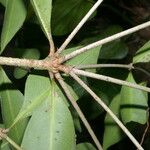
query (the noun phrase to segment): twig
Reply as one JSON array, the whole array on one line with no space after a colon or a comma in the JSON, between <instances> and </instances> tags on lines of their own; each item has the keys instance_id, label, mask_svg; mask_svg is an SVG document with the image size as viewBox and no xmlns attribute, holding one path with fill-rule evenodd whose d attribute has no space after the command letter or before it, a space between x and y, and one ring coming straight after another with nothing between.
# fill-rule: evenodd
<instances>
[{"instance_id":1,"label":"twig","mask_svg":"<svg viewBox=\"0 0 150 150\"><path fill-rule=\"evenodd\" d=\"M98 7L102 2L104 0L98 0L94 5L85 16L79 23L76 27L68 37L58 50L57 53L61 53L66 47L70 42L76 34L85 23L93 13Z\"/></svg>"},{"instance_id":2,"label":"twig","mask_svg":"<svg viewBox=\"0 0 150 150\"><path fill-rule=\"evenodd\" d=\"M64 60L61 61L64 62L84 52L91 49L96 47L107 43L115 40L130 34L136 32L149 26L150 26L150 21L147 22L142 24L129 29L119 33L113 35L103 39L94 43L88 45L75 51L71 53L66 55L65 57L64 55Z\"/></svg>"},{"instance_id":3,"label":"twig","mask_svg":"<svg viewBox=\"0 0 150 150\"><path fill-rule=\"evenodd\" d=\"M52 68L53 68L51 63L49 62L51 61L45 60L41 60L27 59L23 59L8 57L0 57L0 65L15 66L19 67L32 68L43 70L52 70Z\"/></svg>"},{"instance_id":4,"label":"twig","mask_svg":"<svg viewBox=\"0 0 150 150\"><path fill-rule=\"evenodd\" d=\"M80 75L96 79L105 81L121 85L123 85L137 89L142 90L148 92L150 92L150 88L142 86L140 86L140 85L125 81L114 78L108 76L96 74L94 73L81 70L79 70L74 68L72 69L76 74Z\"/></svg>"},{"instance_id":5,"label":"twig","mask_svg":"<svg viewBox=\"0 0 150 150\"><path fill-rule=\"evenodd\" d=\"M74 68L81 69L87 69L100 68L109 68L113 67L118 68L123 68L130 69L128 70L134 69L132 62L131 64L126 64L128 65L122 64L94 64L84 65L80 65Z\"/></svg>"},{"instance_id":6,"label":"twig","mask_svg":"<svg viewBox=\"0 0 150 150\"><path fill-rule=\"evenodd\" d=\"M77 75L72 72L74 71L71 71L70 74L86 91L99 103L97 104L100 104L104 109L115 121L119 126L125 133L130 139L139 150L144 150L138 142L134 137L129 131L123 124L116 116L108 107L93 91L80 79Z\"/></svg>"},{"instance_id":7,"label":"twig","mask_svg":"<svg viewBox=\"0 0 150 150\"><path fill-rule=\"evenodd\" d=\"M148 76L150 77L150 73L144 69L142 68L133 66L133 64L131 63L129 64L125 65L127 64L95 64L81 65L75 67L73 68L82 69L86 69L101 68L123 68L127 69L132 70L132 69L141 71L142 72Z\"/></svg>"},{"instance_id":8,"label":"twig","mask_svg":"<svg viewBox=\"0 0 150 150\"><path fill-rule=\"evenodd\" d=\"M55 74L55 76L61 86L64 91L66 95L70 101L74 108L77 112L83 123L91 136L96 145L99 150L102 150L102 147L97 138L90 125L86 119L84 115L78 105L75 100L70 93L65 82L64 83L63 79L59 73Z\"/></svg>"},{"instance_id":9,"label":"twig","mask_svg":"<svg viewBox=\"0 0 150 150\"><path fill-rule=\"evenodd\" d=\"M51 35L51 39L49 39L50 51L49 56L52 56L55 52L55 48L52 36Z\"/></svg>"}]
</instances>

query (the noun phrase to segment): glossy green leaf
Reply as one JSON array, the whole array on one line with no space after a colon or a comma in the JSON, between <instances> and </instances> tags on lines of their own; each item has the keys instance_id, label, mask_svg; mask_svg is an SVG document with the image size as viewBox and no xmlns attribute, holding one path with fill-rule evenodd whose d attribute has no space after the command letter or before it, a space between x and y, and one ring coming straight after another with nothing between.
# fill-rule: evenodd
<instances>
[{"instance_id":1,"label":"glossy green leaf","mask_svg":"<svg viewBox=\"0 0 150 150\"><path fill-rule=\"evenodd\" d=\"M68 33L72 31L75 27L86 14L93 5L91 2L83 0L76 0L78 1L72 0L64 0L66 1L59 0L55 0L53 1L52 18L52 34L55 35L63 35Z\"/></svg>"},{"instance_id":2,"label":"glossy green leaf","mask_svg":"<svg viewBox=\"0 0 150 150\"><path fill-rule=\"evenodd\" d=\"M96 150L96 148L90 143L80 143L79 145L78 143L76 150Z\"/></svg>"},{"instance_id":3,"label":"glossy green leaf","mask_svg":"<svg viewBox=\"0 0 150 150\"><path fill-rule=\"evenodd\" d=\"M115 34L122 31L123 30L121 26L117 25L111 25L107 27L106 30L103 31L101 37L102 38L106 38L107 37Z\"/></svg>"},{"instance_id":4,"label":"glossy green leaf","mask_svg":"<svg viewBox=\"0 0 150 150\"><path fill-rule=\"evenodd\" d=\"M79 105L84 114L85 114L86 118L88 118L88 120L92 120L96 118L101 114L105 111L104 110L101 106L97 105L97 102L94 101L91 97L92 96L87 95L89 96L83 96L83 98L80 98L78 102ZM98 89L94 90L96 89L92 88L96 94L100 97L101 97L101 98L106 104L110 103L108 101L108 97L102 92Z\"/></svg>"},{"instance_id":5,"label":"glossy green leaf","mask_svg":"<svg viewBox=\"0 0 150 150\"><path fill-rule=\"evenodd\" d=\"M80 122L80 118L78 114L74 108L73 107L72 105L70 108L73 119L75 128L75 130L81 133L82 131L81 123Z\"/></svg>"},{"instance_id":6,"label":"glossy green leaf","mask_svg":"<svg viewBox=\"0 0 150 150\"><path fill-rule=\"evenodd\" d=\"M96 47L98 48L94 48L89 51L86 52L79 55L78 56L71 59L66 62L66 64L70 65L75 66L77 67L78 65L93 64L97 64L98 56L99 58L100 47ZM63 52L63 55L70 53L80 48L81 48L81 46L79 47L75 47L67 49Z\"/></svg>"},{"instance_id":7,"label":"glossy green leaf","mask_svg":"<svg viewBox=\"0 0 150 150\"><path fill-rule=\"evenodd\" d=\"M104 132L103 145L103 149L106 150L111 146L116 143L120 141L123 137L122 130L120 128L108 113L107 112L105 119L105 128ZM109 107L118 118L121 118L119 117L120 113L119 115L120 111L120 95L116 95L118 96L115 96L109 106Z\"/></svg>"},{"instance_id":8,"label":"glossy green leaf","mask_svg":"<svg viewBox=\"0 0 150 150\"><path fill-rule=\"evenodd\" d=\"M6 46L14 36L16 33L22 26L25 20L27 12L24 4L23 0L8 0L6 6L5 14L1 37L1 49L0 53L2 53L2 52Z\"/></svg>"},{"instance_id":9,"label":"glossy green leaf","mask_svg":"<svg viewBox=\"0 0 150 150\"><path fill-rule=\"evenodd\" d=\"M122 120L125 124L131 122L131 121L136 122L141 124L145 124L147 121L147 113L148 103L147 105L148 97L146 96L146 92L132 88L126 87L127 86L122 86L121 93L121 116ZM130 73L127 78L126 81L134 83L136 83L131 73Z\"/></svg>"},{"instance_id":10,"label":"glossy green leaf","mask_svg":"<svg viewBox=\"0 0 150 150\"><path fill-rule=\"evenodd\" d=\"M68 103L68 100L62 91L59 86L55 85L55 89L57 93L59 96L60 97L61 97L64 102L65 102L68 107L70 106L70 103ZM73 90L71 86L66 83L66 84L68 88L68 89L75 100L78 100L78 96L77 95Z\"/></svg>"},{"instance_id":11,"label":"glossy green leaf","mask_svg":"<svg viewBox=\"0 0 150 150\"><path fill-rule=\"evenodd\" d=\"M78 84L75 80L72 80L72 78L67 76L68 77L64 77L66 84L67 82L68 88L70 91L75 100L77 100L85 94L85 90L80 86ZM81 77L81 78L84 82L88 84L88 82L86 77Z\"/></svg>"},{"instance_id":12,"label":"glossy green leaf","mask_svg":"<svg viewBox=\"0 0 150 150\"><path fill-rule=\"evenodd\" d=\"M39 59L40 58L40 54L38 50L36 49L18 49L14 51L18 52L16 53L19 54L21 58L34 59ZM14 69L14 73L13 73L15 78L18 79L19 79L25 76L28 72L28 68L21 68L17 67Z\"/></svg>"},{"instance_id":13,"label":"glossy green leaf","mask_svg":"<svg viewBox=\"0 0 150 150\"><path fill-rule=\"evenodd\" d=\"M79 99L79 97L74 90L70 85L66 83L67 87L71 94L74 99L77 100ZM61 91L58 86L58 91L59 93L59 90L61 95L62 93ZM63 93L63 95L64 95L64 94Z\"/></svg>"},{"instance_id":14,"label":"glossy green leaf","mask_svg":"<svg viewBox=\"0 0 150 150\"><path fill-rule=\"evenodd\" d=\"M14 122L12 123L14 124L20 120L31 115L34 110L41 104L48 95L50 91L50 82L49 78L41 76L35 75L30 75L27 80L26 82L25 89L25 99L22 107Z\"/></svg>"},{"instance_id":15,"label":"glossy green leaf","mask_svg":"<svg viewBox=\"0 0 150 150\"><path fill-rule=\"evenodd\" d=\"M115 34L122 31L122 27L118 25L109 25L106 29L100 30L99 29L99 23L98 25L94 24L95 25L91 27L93 27L92 29L94 28L94 32L93 34L93 30L87 30L86 31L84 30L79 33L79 37L77 38L81 39L81 43L79 44L83 45L86 45L90 43L92 43L99 40L103 39L107 37ZM96 29L96 33L95 31ZM82 33L83 32L85 33ZM83 36L85 37L82 37Z\"/></svg>"},{"instance_id":16,"label":"glossy green leaf","mask_svg":"<svg viewBox=\"0 0 150 150\"><path fill-rule=\"evenodd\" d=\"M99 56L100 59L121 59L125 57L126 56L128 52L128 48L125 43L120 40L117 40L115 41L102 46L101 52Z\"/></svg>"},{"instance_id":17,"label":"glossy green leaf","mask_svg":"<svg viewBox=\"0 0 150 150\"><path fill-rule=\"evenodd\" d=\"M9 0L0 0L0 3L4 6L6 6L6 2Z\"/></svg>"},{"instance_id":18,"label":"glossy green leaf","mask_svg":"<svg viewBox=\"0 0 150 150\"><path fill-rule=\"evenodd\" d=\"M16 79L20 79L24 77L28 72L28 69L25 69L16 67L14 70L14 73L13 74Z\"/></svg>"},{"instance_id":19,"label":"glossy green leaf","mask_svg":"<svg viewBox=\"0 0 150 150\"><path fill-rule=\"evenodd\" d=\"M21 108L23 103L24 98L21 92L13 87L13 85L1 67L0 70L0 93L1 103L2 115L5 127L6 128L10 127L10 126L13 122ZM19 144L21 142L23 134L27 124L27 120L23 120L23 121L18 124L17 124L10 130L9 135L13 140Z\"/></svg>"},{"instance_id":20,"label":"glossy green leaf","mask_svg":"<svg viewBox=\"0 0 150 150\"><path fill-rule=\"evenodd\" d=\"M0 148L2 150L11 150L9 146L9 143L7 141L3 141Z\"/></svg>"},{"instance_id":21,"label":"glossy green leaf","mask_svg":"<svg viewBox=\"0 0 150 150\"><path fill-rule=\"evenodd\" d=\"M39 150L67 150L75 150L75 134L72 117L68 108L61 97L60 98L57 92L56 91L55 84L54 82L49 93L49 94L46 99L35 112L34 112L28 125L23 139L22 146L23 149L32 150L34 149Z\"/></svg>"},{"instance_id":22,"label":"glossy green leaf","mask_svg":"<svg viewBox=\"0 0 150 150\"><path fill-rule=\"evenodd\" d=\"M51 41L52 37L51 36L51 18L52 0L30 0L36 14L41 25L42 29L49 41Z\"/></svg>"},{"instance_id":23,"label":"glossy green leaf","mask_svg":"<svg viewBox=\"0 0 150 150\"><path fill-rule=\"evenodd\" d=\"M128 52L128 48L124 42L122 40L118 39L118 40L105 44L102 46L99 57L101 59L120 59L124 58L127 54ZM120 26L116 25L112 25L110 26L103 31L104 32L97 34L97 32L95 36L95 33L93 37L91 35L90 37L83 40L80 44L83 45L89 45L87 44L92 43L96 41L100 40L117 33L122 31L122 28Z\"/></svg>"},{"instance_id":24,"label":"glossy green leaf","mask_svg":"<svg viewBox=\"0 0 150 150\"><path fill-rule=\"evenodd\" d=\"M150 62L150 41L148 42L144 45L144 46L139 49L133 59L133 63L146 62Z\"/></svg>"}]
</instances>

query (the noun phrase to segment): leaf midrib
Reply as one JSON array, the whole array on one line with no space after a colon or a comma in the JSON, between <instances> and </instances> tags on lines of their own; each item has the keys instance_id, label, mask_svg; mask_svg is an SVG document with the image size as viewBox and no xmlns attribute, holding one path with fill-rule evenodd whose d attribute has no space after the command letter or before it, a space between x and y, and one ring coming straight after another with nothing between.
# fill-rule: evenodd
<instances>
[{"instance_id":1,"label":"leaf midrib","mask_svg":"<svg viewBox=\"0 0 150 150\"><path fill-rule=\"evenodd\" d=\"M55 116L55 106L54 108L55 104L55 83L52 81L51 89L52 88L50 99L51 103L50 102L51 106L51 109L50 114L51 112L50 119L50 150L54 149L53 148L53 137L54 136L53 132L54 134L53 130L54 124L55 120L54 122L55 118L54 120Z\"/></svg>"}]
</instances>

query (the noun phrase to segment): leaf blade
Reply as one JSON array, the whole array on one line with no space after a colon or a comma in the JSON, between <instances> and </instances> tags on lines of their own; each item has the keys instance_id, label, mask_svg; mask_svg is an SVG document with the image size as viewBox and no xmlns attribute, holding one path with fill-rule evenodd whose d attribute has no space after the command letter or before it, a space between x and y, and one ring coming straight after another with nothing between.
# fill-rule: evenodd
<instances>
[{"instance_id":1,"label":"leaf blade","mask_svg":"<svg viewBox=\"0 0 150 150\"><path fill-rule=\"evenodd\" d=\"M44 77L36 75L30 75L27 80L26 82L25 91L25 99L22 107L19 113L15 119L12 125L12 126L18 122L20 120L31 115L32 115L32 113L43 101L48 94L50 89L50 82L48 78L46 77Z\"/></svg>"},{"instance_id":2,"label":"leaf blade","mask_svg":"<svg viewBox=\"0 0 150 150\"><path fill-rule=\"evenodd\" d=\"M120 141L123 137L122 131L118 125L116 123L110 116L109 114L106 114L105 121L105 128L104 132L103 145L104 150L106 150L112 145ZM109 108L113 111L115 115L119 118L120 108L120 104L121 98L119 93L117 96L115 96L109 106Z\"/></svg>"},{"instance_id":3,"label":"leaf blade","mask_svg":"<svg viewBox=\"0 0 150 150\"><path fill-rule=\"evenodd\" d=\"M67 106L58 94L57 94L55 85L53 86L52 84L51 92L54 94L49 94L45 101L42 104L36 112L34 112L28 125L22 144L23 149L27 149L30 150L34 148L35 149L39 150L44 149L48 150L69 149L75 149L75 136L72 118ZM31 134L32 136L32 140L30 140Z\"/></svg>"},{"instance_id":4,"label":"leaf blade","mask_svg":"<svg viewBox=\"0 0 150 150\"><path fill-rule=\"evenodd\" d=\"M9 128L12 123L16 117L21 108L21 107L23 103L24 98L21 92L13 88L11 81L9 80L4 71L0 67L0 75L1 73L0 80L0 85L2 90L0 92L1 102L2 112L5 128ZM12 139L17 143L19 144L21 142L23 134L27 124L27 120L23 120L20 124L17 124L10 130L9 134Z\"/></svg>"},{"instance_id":5,"label":"leaf blade","mask_svg":"<svg viewBox=\"0 0 150 150\"><path fill-rule=\"evenodd\" d=\"M139 49L133 59L133 63L148 62L150 62L150 41L148 41L144 46Z\"/></svg>"},{"instance_id":6,"label":"leaf blade","mask_svg":"<svg viewBox=\"0 0 150 150\"><path fill-rule=\"evenodd\" d=\"M125 124L131 122L131 121L136 122L141 124L145 124L147 121L147 113L148 103L147 105L148 98L147 93L139 90L123 86L122 85L121 94L121 116L122 120ZM130 72L127 79L125 80L129 82L135 83L137 84L134 79L131 73Z\"/></svg>"},{"instance_id":7,"label":"leaf blade","mask_svg":"<svg viewBox=\"0 0 150 150\"><path fill-rule=\"evenodd\" d=\"M73 1L75 0L68 0L64 1L60 0L56 0L53 2L52 19L52 34L58 36L64 35L67 34L73 30L80 21L86 14L93 5L91 2L83 0ZM79 12L81 13L78 13Z\"/></svg>"},{"instance_id":8,"label":"leaf blade","mask_svg":"<svg viewBox=\"0 0 150 150\"><path fill-rule=\"evenodd\" d=\"M96 150L96 148L90 143L81 143L77 145L77 150Z\"/></svg>"},{"instance_id":9,"label":"leaf blade","mask_svg":"<svg viewBox=\"0 0 150 150\"><path fill-rule=\"evenodd\" d=\"M52 4L52 0L43 0L45 1L37 0L30 0L36 14L41 25L43 31L50 43L51 40L52 42L51 30L50 26L51 22L50 19L51 21L51 14Z\"/></svg>"},{"instance_id":10,"label":"leaf blade","mask_svg":"<svg viewBox=\"0 0 150 150\"><path fill-rule=\"evenodd\" d=\"M7 44L8 44L13 37L19 29L20 29L24 22L26 17L27 13L25 6L22 0L7 0L5 13L3 26L2 30L1 39L1 49L0 53L2 53Z\"/></svg>"}]
</instances>

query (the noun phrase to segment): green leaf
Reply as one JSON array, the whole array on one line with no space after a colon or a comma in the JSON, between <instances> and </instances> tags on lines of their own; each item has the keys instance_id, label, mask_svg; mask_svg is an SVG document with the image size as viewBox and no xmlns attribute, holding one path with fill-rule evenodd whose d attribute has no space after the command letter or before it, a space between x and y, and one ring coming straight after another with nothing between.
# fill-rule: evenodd
<instances>
[{"instance_id":1,"label":"green leaf","mask_svg":"<svg viewBox=\"0 0 150 150\"><path fill-rule=\"evenodd\" d=\"M79 145L78 143L76 150L96 150L96 148L90 143L80 143Z\"/></svg>"},{"instance_id":2,"label":"green leaf","mask_svg":"<svg viewBox=\"0 0 150 150\"><path fill-rule=\"evenodd\" d=\"M80 122L80 118L78 114L74 108L73 107L72 105L70 108L73 119L74 123L75 130L81 133L82 131L81 123Z\"/></svg>"},{"instance_id":3,"label":"green leaf","mask_svg":"<svg viewBox=\"0 0 150 150\"><path fill-rule=\"evenodd\" d=\"M70 85L66 83L67 87L71 94L74 99L77 100L79 99L79 97L76 93L76 91L74 91L74 90ZM62 90L60 90L59 88L58 92ZM62 91L61 94L63 95L65 94L62 94ZM69 104L68 105L69 107Z\"/></svg>"},{"instance_id":4,"label":"green leaf","mask_svg":"<svg viewBox=\"0 0 150 150\"><path fill-rule=\"evenodd\" d=\"M34 112L28 125L23 139L22 146L23 149L32 150L34 149L39 150L75 150L75 134L72 117L68 108L61 97L60 98L57 92L56 91L56 87L54 82L49 93L49 94L46 99L35 112Z\"/></svg>"},{"instance_id":5,"label":"green leaf","mask_svg":"<svg viewBox=\"0 0 150 150\"><path fill-rule=\"evenodd\" d=\"M13 86L11 82L1 67L0 69L0 93L1 103L2 115L5 127L6 128L10 127L10 126L13 122L21 108L23 103L24 98L21 92L13 87ZM10 130L9 135L15 142L19 144L21 142L23 134L27 124L27 120L23 120L23 121L18 124L17 124Z\"/></svg>"},{"instance_id":6,"label":"green leaf","mask_svg":"<svg viewBox=\"0 0 150 150\"><path fill-rule=\"evenodd\" d=\"M3 141L0 148L2 150L11 150L9 146L9 143L7 141Z\"/></svg>"},{"instance_id":7,"label":"green leaf","mask_svg":"<svg viewBox=\"0 0 150 150\"><path fill-rule=\"evenodd\" d=\"M133 59L133 63L146 62L150 62L150 41L148 42L144 45L144 46L139 49Z\"/></svg>"},{"instance_id":8,"label":"green leaf","mask_svg":"<svg viewBox=\"0 0 150 150\"><path fill-rule=\"evenodd\" d=\"M71 93L75 100L77 100L85 94L85 90L80 86L78 84L76 81L72 80L72 78L67 76L68 77L64 77L64 79L67 85L68 85L68 89ZM88 84L87 79L86 77L81 77L81 78L84 82Z\"/></svg>"},{"instance_id":9,"label":"green leaf","mask_svg":"<svg viewBox=\"0 0 150 150\"><path fill-rule=\"evenodd\" d=\"M120 128L108 113L107 112L105 119L105 128L104 132L103 145L103 149L106 150L112 145L120 141L123 137L122 130ZM109 107L118 118L121 118L119 117L120 105L120 95L116 95L118 96L115 96L109 106Z\"/></svg>"},{"instance_id":10,"label":"green leaf","mask_svg":"<svg viewBox=\"0 0 150 150\"><path fill-rule=\"evenodd\" d=\"M0 2L5 8L6 6L6 2L9 0L0 0Z\"/></svg>"},{"instance_id":11,"label":"green leaf","mask_svg":"<svg viewBox=\"0 0 150 150\"><path fill-rule=\"evenodd\" d=\"M45 34L45 35L48 39L50 41L52 40L51 33L51 14L52 4L52 0L30 0L36 14L41 25L42 29Z\"/></svg>"},{"instance_id":12,"label":"green leaf","mask_svg":"<svg viewBox=\"0 0 150 150\"><path fill-rule=\"evenodd\" d=\"M81 20L86 14L93 5L91 2L83 0L64 0L66 1L59 0L55 0L53 1L52 18L52 34L58 36L66 34L72 31L75 27Z\"/></svg>"},{"instance_id":13,"label":"green leaf","mask_svg":"<svg viewBox=\"0 0 150 150\"><path fill-rule=\"evenodd\" d=\"M112 42L102 46L102 47L99 57L101 59L120 59L124 58L127 54L128 52L128 48L125 43L120 40L115 40L117 41Z\"/></svg>"},{"instance_id":14,"label":"green leaf","mask_svg":"<svg viewBox=\"0 0 150 150\"><path fill-rule=\"evenodd\" d=\"M60 86L55 85L55 89L57 93L59 96L60 97L61 97L64 102L65 102L68 107L71 105L68 103L68 99L66 99L66 95L65 97L64 93L62 93L62 90L58 87ZM78 98L77 94L75 93L71 86L70 86L66 83L67 86L69 91L70 91L75 100L79 99Z\"/></svg>"},{"instance_id":15,"label":"green leaf","mask_svg":"<svg viewBox=\"0 0 150 150\"><path fill-rule=\"evenodd\" d=\"M93 64L97 64L97 61L99 56L100 48L102 47L96 47L98 48L94 48L89 51L86 52L79 55L78 56L71 59L66 62L65 64L75 66L77 67L78 65ZM77 46L79 47L75 47L67 49L63 52L63 55L70 53L82 47L80 46L81 47Z\"/></svg>"},{"instance_id":16,"label":"green leaf","mask_svg":"<svg viewBox=\"0 0 150 150\"><path fill-rule=\"evenodd\" d=\"M19 57L23 58L32 59L39 59L40 58L40 54L38 50L36 49L16 49L15 51ZM14 69L14 73L13 73L15 78L18 79L23 78L28 72L28 68L21 68L17 67Z\"/></svg>"},{"instance_id":17,"label":"green leaf","mask_svg":"<svg viewBox=\"0 0 150 150\"><path fill-rule=\"evenodd\" d=\"M1 37L1 50L0 54L4 50L6 46L14 36L18 30L22 27L23 23L25 20L27 12L24 4L23 0L8 0L6 6L5 14Z\"/></svg>"},{"instance_id":18,"label":"green leaf","mask_svg":"<svg viewBox=\"0 0 150 150\"><path fill-rule=\"evenodd\" d=\"M23 68L16 67L14 70L14 73L13 74L16 79L20 79L24 77L28 72L27 69L23 69Z\"/></svg>"},{"instance_id":19,"label":"green leaf","mask_svg":"<svg viewBox=\"0 0 150 150\"><path fill-rule=\"evenodd\" d=\"M94 119L104 112L104 110L101 106L97 105L97 101L96 103L88 94L87 96L83 96L83 98L80 98L78 102L79 105L81 109L85 115L88 120L90 120ZM92 88L96 94L100 97L101 97L101 98L104 102L104 103L108 104L109 103L108 101L108 97L102 92L98 89L94 90L96 89Z\"/></svg>"},{"instance_id":20,"label":"green leaf","mask_svg":"<svg viewBox=\"0 0 150 150\"><path fill-rule=\"evenodd\" d=\"M35 75L30 75L27 80L26 82L25 89L25 99L22 107L14 122L12 123L14 124L20 120L31 115L32 115L32 113L44 100L48 95L50 91L50 83L49 78L41 76Z\"/></svg>"},{"instance_id":21,"label":"green leaf","mask_svg":"<svg viewBox=\"0 0 150 150\"><path fill-rule=\"evenodd\" d=\"M124 58L127 54L128 52L128 48L124 42L121 40L119 39L114 41L103 45L100 52L99 58L102 59L120 59ZM97 34L97 32L95 36L95 33L93 37L90 36L90 37L83 40L80 44L83 45L89 45L87 44L92 43L101 39L103 39L107 37L122 31L122 28L120 26L116 25L112 25L110 26L105 30L101 33Z\"/></svg>"},{"instance_id":22,"label":"green leaf","mask_svg":"<svg viewBox=\"0 0 150 150\"><path fill-rule=\"evenodd\" d=\"M131 121L136 122L141 124L145 124L147 121L147 113L148 103L147 105L148 97L146 96L146 92L144 92L140 90L135 89L124 86L122 86L121 93L121 116L122 120L125 124L131 122ZM130 73L127 79L125 80L132 83L136 83L131 73Z\"/></svg>"}]
</instances>

